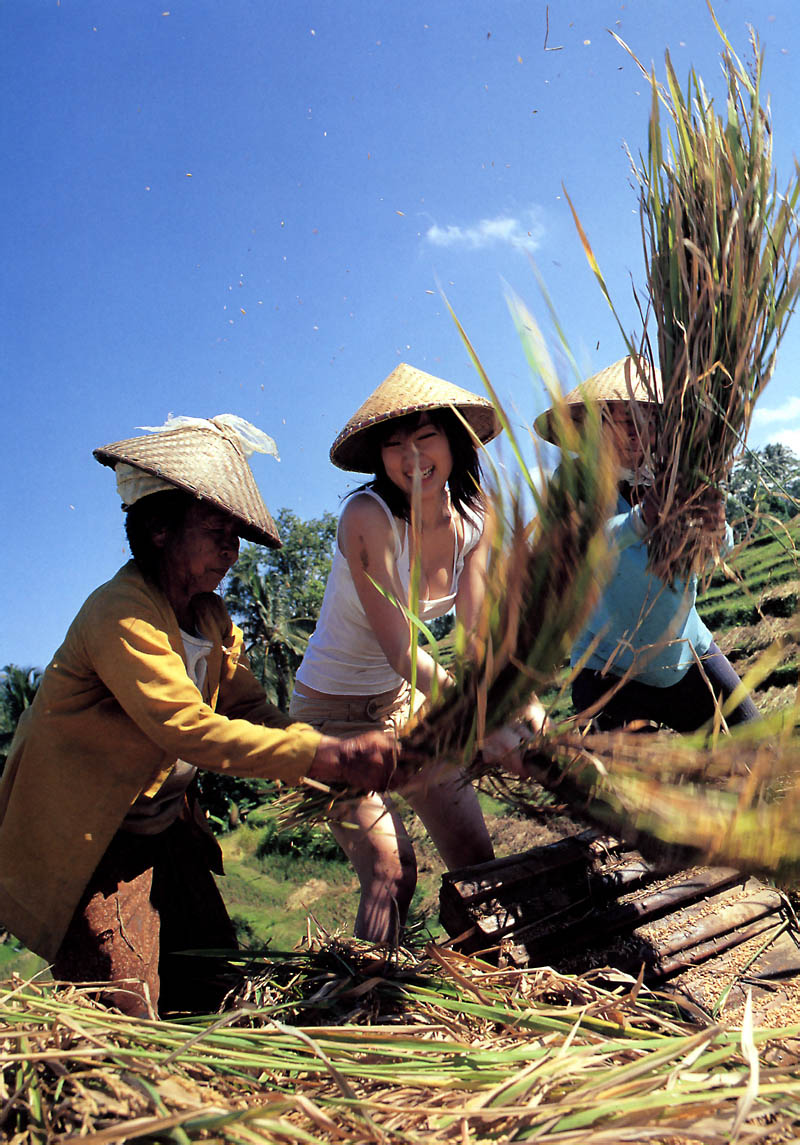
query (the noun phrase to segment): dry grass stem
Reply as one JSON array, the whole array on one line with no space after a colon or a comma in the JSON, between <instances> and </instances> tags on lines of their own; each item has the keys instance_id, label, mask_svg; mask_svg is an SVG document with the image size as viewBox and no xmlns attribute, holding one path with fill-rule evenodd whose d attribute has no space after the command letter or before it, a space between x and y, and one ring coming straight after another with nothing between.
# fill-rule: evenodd
<instances>
[{"instance_id":1,"label":"dry grass stem","mask_svg":"<svg viewBox=\"0 0 800 1145\"><path fill-rule=\"evenodd\" d=\"M91 992L15 982L0 1000L0 1119L6 1140L25 1145L57 1139L105 1142L136 1140L243 1142L404 1142L413 1145L468 1141L726 1141L737 1122L740 1142L778 1141L800 1123L800 1087L792 1064L800 1028L744 1031L709 1021L703 1029L689 1023L676 1005L629 982L610 992L586 977L561 976L548 969L501 970L441 947L427 955L401 952L393 974L359 995L359 1010L346 1024L334 1025L350 992L364 981L358 969L359 945L337 942L263 966L261 990L284 1001L250 1008L239 1006L233 1026L220 1027L217 1016L159 1023L124 1019L97 1006ZM322 977L333 984L332 998L312 1003ZM286 979L294 981L293 1006L285 1007Z\"/></svg>"}]
</instances>

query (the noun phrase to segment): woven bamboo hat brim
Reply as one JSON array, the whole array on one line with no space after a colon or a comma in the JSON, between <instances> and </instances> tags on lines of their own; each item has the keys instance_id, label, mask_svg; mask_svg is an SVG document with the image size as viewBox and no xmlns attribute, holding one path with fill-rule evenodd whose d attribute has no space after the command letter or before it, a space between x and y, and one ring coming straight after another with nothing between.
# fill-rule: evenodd
<instances>
[{"instance_id":1,"label":"woven bamboo hat brim","mask_svg":"<svg viewBox=\"0 0 800 1145\"><path fill-rule=\"evenodd\" d=\"M662 397L661 377L657 368L652 369L644 359L640 363L640 369L646 372L643 379L632 357L625 357L591 376L563 397L564 402L574 416L579 418L586 404L591 402L605 404L635 401L639 404L660 404ZM558 444L551 418L552 409L547 409L534 420L534 427L539 436L550 443Z\"/></svg>"},{"instance_id":2,"label":"woven bamboo hat brim","mask_svg":"<svg viewBox=\"0 0 800 1145\"><path fill-rule=\"evenodd\" d=\"M112 443L94 450L93 454L99 462L114 468L118 462L125 462L192 494L232 517L239 527L240 535L247 540L274 548L280 548L282 544L272 518L261 497L247 459L235 432L211 419L211 424L186 426L157 432Z\"/></svg>"},{"instance_id":3,"label":"woven bamboo hat brim","mask_svg":"<svg viewBox=\"0 0 800 1145\"><path fill-rule=\"evenodd\" d=\"M491 402L460 387L402 362L368 397L337 436L330 450L330 461L343 470L365 473L374 473L377 460L370 430L381 423L416 412L453 407L463 416L481 442L486 443L501 433L501 426Z\"/></svg>"}]
</instances>

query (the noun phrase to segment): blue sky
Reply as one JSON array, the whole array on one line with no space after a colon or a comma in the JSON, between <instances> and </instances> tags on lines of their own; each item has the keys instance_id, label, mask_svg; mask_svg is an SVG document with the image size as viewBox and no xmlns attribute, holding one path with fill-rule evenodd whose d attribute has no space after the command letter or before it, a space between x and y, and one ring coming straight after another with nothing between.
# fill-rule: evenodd
<instances>
[{"instance_id":1,"label":"blue sky","mask_svg":"<svg viewBox=\"0 0 800 1145\"><path fill-rule=\"evenodd\" d=\"M328 463L328 446L351 413L399 361L406 361L474 390L481 386L438 290L442 286L518 425L529 426L545 402L529 372L503 296L506 282L546 321L528 255L534 255L581 367L587 374L623 355L621 337L583 257L561 185L574 201L628 328L637 325L630 283L644 280L637 198L623 145L645 148L650 94L636 66L608 33L613 28L661 78L667 48L682 80L694 65L712 91L719 90L719 42L704 0L405 1L129 0L8 0L0 5L3 179L4 453L2 575L6 593L0 664L45 665L85 596L127 558L111 472L93 461L91 449L178 414L238 413L275 436L282 460L255 457L253 469L270 509L288 507L306 519L336 509L352 480ZM717 15L740 56L748 54L748 24L754 24L766 52L765 83L771 94L779 184L786 185L794 163L800 44L795 0L717 0ZM799 330L791 328L757 415L750 444L782 439L800 453L800 399L796 379Z\"/></svg>"}]
</instances>

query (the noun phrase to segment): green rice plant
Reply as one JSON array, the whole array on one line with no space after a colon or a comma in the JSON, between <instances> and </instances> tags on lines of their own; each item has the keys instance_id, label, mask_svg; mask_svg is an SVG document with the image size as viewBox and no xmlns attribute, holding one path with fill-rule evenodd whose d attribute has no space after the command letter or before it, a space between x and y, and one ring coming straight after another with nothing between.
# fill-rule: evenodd
<instances>
[{"instance_id":1,"label":"green rice plant","mask_svg":"<svg viewBox=\"0 0 800 1145\"><path fill-rule=\"evenodd\" d=\"M738 450L746 438L755 404L772 375L778 349L800 289L797 255L799 237L795 209L800 193L800 170L797 166L784 193L779 193L773 165L769 102L762 90L763 53L752 35L754 61L750 73L735 54L711 10L723 43L722 68L727 91L724 110L718 111L700 76L691 69L685 93L681 89L668 52L665 60L666 84L641 68L653 88L647 154L634 167L639 183L649 306L656 324L664 402L658 411L654 466L661 513L649 539L650 566L666 583L704 569L719 556L720 539L698 525L698 509L711 491L723 491ZM662 128L662 109L668 124Z\"/></svg>"}]
</instances>

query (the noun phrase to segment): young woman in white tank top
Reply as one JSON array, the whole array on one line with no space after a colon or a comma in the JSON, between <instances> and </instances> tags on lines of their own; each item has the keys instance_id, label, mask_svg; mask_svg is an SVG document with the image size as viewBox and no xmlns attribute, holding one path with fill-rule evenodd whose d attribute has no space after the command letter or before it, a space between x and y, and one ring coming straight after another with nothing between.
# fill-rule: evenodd
<instances>
[{"instance_id":1,"label":"young woman in white tank top","mask_svg":"<svg viewBox=\"0 0 800 1145\"><path fill-rule=\"evenodd\" d=\"M375 478L348 498L339 523L336 552L318 624L298 673L290 713L331 735L346 735L370 728L401 728L411 709L410 682L415 671L416 702L450 683L447 671L419 646L412 660L411 626L394 600L409 603L409 570L417 559L421 572L418 613L428 620L453 608L468 632L475 627L483 597L490 536L484 518L476 437L487 442L501 430L492 407L485 399L403 364L374 391L341 432L331 448L331 461L343 469L375 473ZM358 873L362 891L354 934L375 942L397 942L416 886L416 862L412 845L395 805L387 796L374 793L347 803L332 830ZM402 793L420 817L449 870L490 860L494 852L475 793L454 766L442 764L422 785ZM409 518L415 481L419 483L419 508L413 532Z\"/></svg>"}]
</instances>

